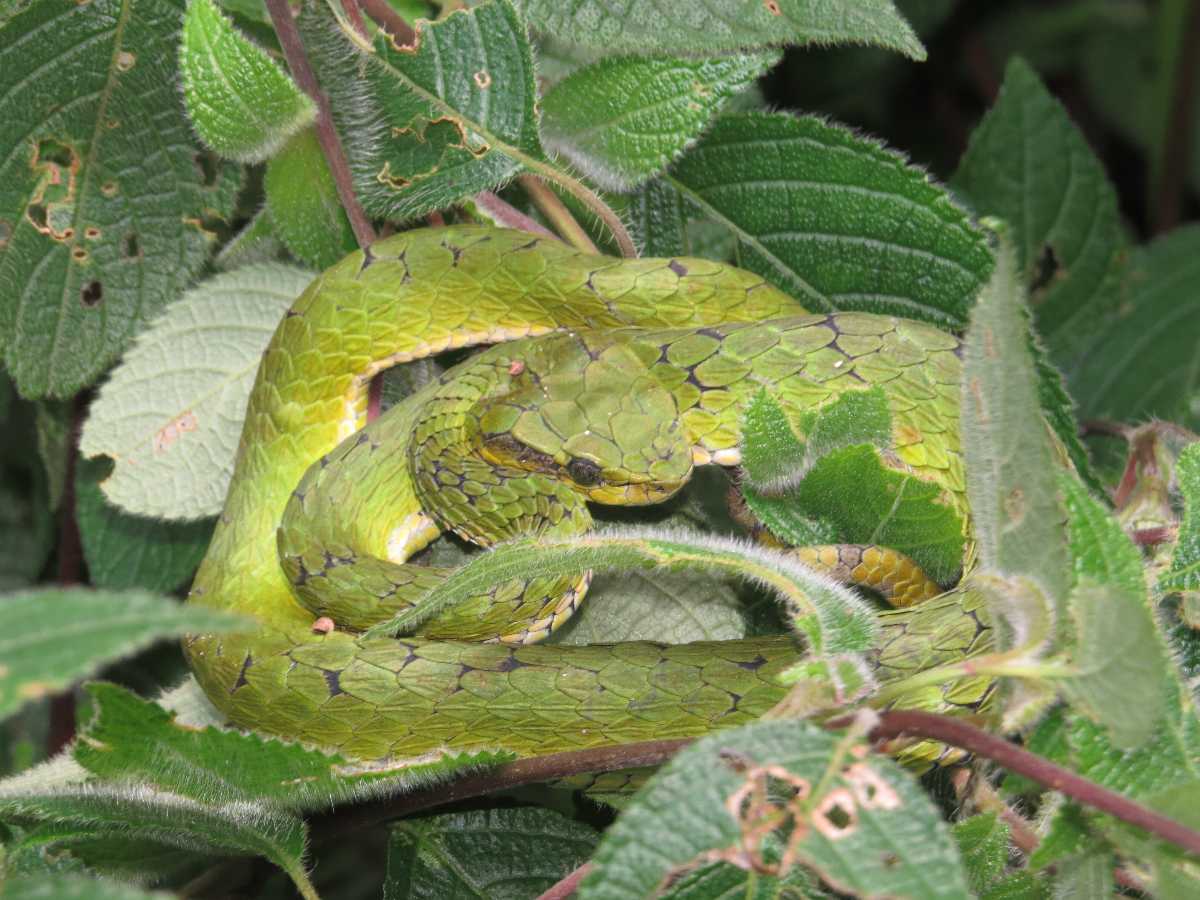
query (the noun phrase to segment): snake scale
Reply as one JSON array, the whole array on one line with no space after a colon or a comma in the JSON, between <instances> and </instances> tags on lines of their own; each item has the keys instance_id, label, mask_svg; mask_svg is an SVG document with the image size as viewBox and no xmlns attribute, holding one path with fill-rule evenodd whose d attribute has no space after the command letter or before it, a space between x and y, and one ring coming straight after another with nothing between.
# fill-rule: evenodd
<instances>
[{"instance_id":1,"label":"snake scale","mask_svg":"<svg viewBox=\"0 0 1200 900\"><path fill-rule=\"evenodd\" d=\"M688 458L680 464L663 440L644 461L658 481L680 481L672 469L705 462L737 463L738 415L750 391L769 383L796 410L819 406L844 391L872 387L886 393L894 421L890 463L940 485L951 505L963 505L957 445L957 340L923 324L870 315L812 316L755 274L693 258L624 260L581 254L552 240L478 225L405 232L352 255L318 277L286 314L266 351L252 391L226 504L189 602L252 614L262 626L255 632L191 636L184 644L189 663L210 699L236 724L324 745L358 758L409 758L441 749L503 748L524 756L641 740L691 736L753 720L780 700L784 691L774 678L802 652L789 636L667 646L645 643L568 647L483 643L431 625L419 638L365 638L358 629L393 612L329 609L339 628L314 632L314 617L339 593L335 561L377 555L385 583L422 589L439 574L402 562L446 527L486 543L506 536L496 526L515 517L547 521L547 502L491 502L508 488L496 483L481 504L463 501L478 473L531 469L548 496L568 505L571 530L587 527L584 500L630 502L628 483L613 497L593 485L621 468L604 454L663 419L677 420ZM988 630L953 597L881 614L886 638L878 669L885 680L980 649ZM369 378L386 367L453 348L497 342L384 418L363 432ZM349 493L376 490L372 471L384 480L371 515L326 525ZM415 466L363 461L388 427ZM472 423L489 468L472 459L445 463ZM620 374L639 387L597 393L574 372ZM619 427L605 435L596 408L634 396L654 398L614 413ZM915 701L976 702L980 685L962 685ZM485 380L470 396L488 401L466 416L460 394L473 377ZM357 548L313 561L307 540ZM535 359L556 340L562 345L544 368ZM517 637L538 638L550 627L542 621ZM626 355L609 368L591 368L608 354ZM511 399L533 385L536 398L524 405ZM673 484L635 502L651 502L678 489ZM474 638L504 633L490 620ZM521 340L553 331L569 332L559 339ZM552 620L558 587L545 592Z\"/></svg>"}]
</instances>

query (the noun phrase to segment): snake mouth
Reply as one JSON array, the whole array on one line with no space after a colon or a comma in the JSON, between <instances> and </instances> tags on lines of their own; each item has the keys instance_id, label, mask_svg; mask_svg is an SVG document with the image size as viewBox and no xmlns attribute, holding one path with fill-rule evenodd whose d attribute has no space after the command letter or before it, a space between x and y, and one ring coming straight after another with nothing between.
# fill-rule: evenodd
<instances>
[{"instance_id":1,"label":"snake mouth","mask_svg":"<svg viewBox=\"0 0 1200 900\"><path fill-rule=\"evenodd\" d=\"M622 506L641 506L658 504L672 497L685 485L684 481L670 483L658 482L643 482L607 483L594 486L586 490L587 500L605 505Z\"/></svg>"}]
</instances>

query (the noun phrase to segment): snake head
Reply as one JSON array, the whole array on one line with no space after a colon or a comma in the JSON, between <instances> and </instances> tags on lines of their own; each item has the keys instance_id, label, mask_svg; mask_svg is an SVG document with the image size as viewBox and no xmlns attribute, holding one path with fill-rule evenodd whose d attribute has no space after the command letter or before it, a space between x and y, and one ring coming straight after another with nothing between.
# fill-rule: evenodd
<instances>
[{"instance_id":1,"label":"snake head","mask_svg":"<svg viewBox=\"0 0 1200 900\"><path fill-rule=\"evenodd\" d=\"M591 501L609 505L645 505L661 502L676 493L692 476L692 452L682 426L674 398L651 374L648 363L632 348L618 342L598 347L591 341L581 353L561 354L551 361L532 354L515 367L509 391L480 403L477 438L480 454L495 464L546 474L564 482Z\"/></svg>"}]
</instances>

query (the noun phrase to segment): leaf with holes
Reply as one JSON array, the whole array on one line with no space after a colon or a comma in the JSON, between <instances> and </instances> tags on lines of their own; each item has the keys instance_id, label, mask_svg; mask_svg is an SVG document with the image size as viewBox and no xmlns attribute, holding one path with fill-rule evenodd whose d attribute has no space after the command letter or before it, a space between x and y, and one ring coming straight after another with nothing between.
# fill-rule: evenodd
<instances>
[{"instance_id":1,"label":"leaf with holes","mask_svg":"<svg viewBox=\"0 0 1200 900\"><path fill-rule=\"evenodd\" d=\"M311 9L300 18L304 39L330 99L338 131L353 138L344 142L356 189L369 213L407 220L447 206L501 183L526 169L565 179L563 171L545 160L538 133L533 60L524 24L508 0L490 0L471 9L457 11L436 23L418 21L415 47L399 46L383 32L377 36L371 52L359 60L363 75L346 67L346 56L356 52L322 11Z\"/></svg>"},{"instance_id":2,"label":"leaf with holes","mask_svg":"<svg viewBox=\"0 0 1200 900\"><path fill-rule=\"evenodd\" d=\"M176 43L180 11L170 0L49 0L30 4L5 21L0 50L0 343L4 364L25 396L67 396L93 382L149 320L190 281L207 257L212 237L203 221L231 214L238 178L236 166L215 162L195 147L177 88Z\"/></svg>"},{"instance_id":3,"label":"leaf with holes","mask_svg":"<svg viewBox=\"0 0 1200 900\"><path fill-rule=\"evenodd\" d=\"M947 327L962 328L972 301L991 273L992 254L983 235L947 192L922 171L875 142L816 118L782 114L746 113L718 117L710 130L660 181L667 196L658 198L658 206L686 222L692 218L710 219L734 238L736 264L762 275L814 311L859 310L924 319Z\"/></svg>"},{"instance_id":4,"label":"leaf with holes","mask_svg":"<svg viewBox=\"0 0 1200 900\"><path fill-rule=\"evenodd\" d=\"M629 57L609 58L574 72L542 97L542 131L547 147L563 155L597 183L612 191L628 190L662 170L694 141L728 99L748 87L780 58L775 52L697 60Z\"/></svg>"},{"instance_id":5,"label":"leaf with holes","mask_svg":"<svg viewBox=\"0 0 1200 900\"><path fill-rule=\"evenodd\" d=\"M573 43L611 53L706 53L792 44L819 45L854 43L881 46L920 60L926 53L910 27L889 0L691 0L683 4L669 0L624 0L620 4L600 0L520 0L522 10L533 29Z\"/></svg>"},{"instance_id":6,"label":"leaf with holes","mask_svg":"<svg viewBox=\"0 0 1200 900\"><path fill-rule=\"evenodd\" d=\"M245 162L261 162L269 158L287 138L313 120L316 110L313 103L266 53L241 34L212 0L189 0L180 43L180 67L183 78L183 90L191 122L204 142L222 156Z\"/></svg>"},{"instance_id":7,"label":"leaf with holes","mask_svg":"<svg viewBox=\"0 0 1200 900\"><path fill-rule=\"evenodd\" d=\"M660 770L605 833L593 859L593 868L579 888L580 900L651 896L657 887L701 864L722 859L765 866L765 841L776 828L789 828L786 850L772 875L799 865L810 867L839 892L868 897L967 898L968 890L955 843L935 807L910 775L891 759L869 755L865 744L800 720L757 723L696 741Z\"/></svg>"},{"instance_id":8,"label":"leaf with holes","mask_svg":"<svg viewBox=\"0 0 1200 900\"><path fill-rule=\"evenodd\" d=\"M259 264L221 274L191 290L146 331L100 391L82 433L81 452L86 456L107 455L117 461L112 474L101 486L109 501L136 515L175 519L194 519L218 514L225 496L251 387L264 350L285 311L311 280L311 272L278 264Z\"/></svg>"}]
</instances>

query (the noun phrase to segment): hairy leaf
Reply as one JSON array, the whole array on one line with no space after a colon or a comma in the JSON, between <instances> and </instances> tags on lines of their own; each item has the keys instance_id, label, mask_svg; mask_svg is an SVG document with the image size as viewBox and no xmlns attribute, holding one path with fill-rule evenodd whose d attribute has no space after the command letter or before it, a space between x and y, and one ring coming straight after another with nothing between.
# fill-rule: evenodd
<instances>
[{"instance_id":1,"label":"hairy leaf","mask_svg":"<svg viewBox=\"0 0 1200 900\"><path fill-rule=\"evenodd\" d=\"M190 120L204 143L221 155L244 162L261 162L269 158L289 137L314 119L316 106L263 50L246 39L211 0L189 0L180 43L180 61L185 99Z\"/></svg>"},{"instance_id":2,"label":"hairy leaf","mask_svg":"<svg viewBox=\"0 0 1200 900\"><path fill-rule=\"evenodd\" d=\"M142 592L95 591L83 588L52 588L0 595L0 607L7 626L0 640L0 716L11 714L26 701L45 697L95 670L103 664L127 656L157 640L193 632L231 630L246 623L242 618L198 607L181 605L175 600Z\"/></svg>"},{"instance_id":3,"label":"hairy leaf","mask_svg":"<svg viewBox=\"0 0 1200 900\"><path fill-rule=\"evenodd\" d=\"M415 47L402 47L380 32L369 55L357 57L365 76L346 65L356 52L329 22L311 10L302 18L304 37L330 97L338 130L351 138L344 141L357 192L370 214L407 220L449 206L500 183L526 169L559 175L561 171L545 161L538 134L534 65L523 22L507 0L489 0L470 10L457 12L436 23L418 22Z\"/></svg>"},{"instance_id":4,"label":"hairy leaf","mask_svg":"<svg viewBox=\"0 0 1200 900\"><path fill-rule=\"evenodd\" d=\"M113 881L90 878L81 875L47 874L46 875L10 878L4 881L4 900L169 900L176 895L159 891L151 891Z\"/></svg>"},{"instance_id":5,"label":"hairy leaf","mask_svg":"<svg viewBox=\"0 0 1200 900\"><path fill-rule=\"evenodd\" d=\"M77 841L89 842L115 835L146 844L178 848L219 856L255 855L265 857L285 871L306 898L315 898L303 864L306 828L301 819L259 804L240 802L212 806L136 784L86 785L43 794L7 791L0 793L0 813L6 820L39 825L37 840L46 846L69 848Z\"/></svg>"},{"instance_id":6,"label":"hairy leaf","mask_svg":"<svg viewBox=\"0 0 1200 900\"><path fill-rule=\"evenodd\" d=\"M999 878L1006 868L1010 852L1010 830L1007 824L1001 821L995 812L974 815L955 824L953 830L972 892L977 895Z\"/></svg>"},{"instance_id":7,"label":"hairy leaf","mask_svg":"<svg viewBox=\"0 0 1200 900\"><path fill-rule=\"evenodd\" d=\"M1069 382L1084 417L1104 417L1135 423L1152 416L1162 416L1192 429L1200 428L1200 295L1194 288L1200 276L1200 225L1180 228L1140 249L1134 258L1125 301L1107 318L1069 373Z\"/></svg>"},{"instance_id":8,"label":"hairy leaf","mask_svg":"<svg viewBox=\"0 0 1200 900\"><path fill-rule=\"evenodd\" d=\"M1073 361L1081 339L1100 315L1113 308L1118 298L1117 289L1126 254L1119 221L1116 194L1099 161L1065 111L1025 61L1015 56L1008 64L998 100L971 136L970 144L951 183L967 195L979 213L997 216L1009 224L1020 278L1027 289L1040 333L1047 339L1057 361Z\"/></svg>"},{"instance_id":9,"label":"hairy leaf","mask_svg":"<svg viewBox=\"0 0 1200 900\"><path fill-rule=\"evenodd\" d=\"M710 131L661 179L683 211L716 222L736 239L736 262L770 280L813 311L850 310L890 313L952 327L962 327L973 299L992 272L992 256L985 239L947 192L919 169L870 140L816 118L780 114L746 113L718 117Z\"/></svg>"},{"instance_id":10,"label":"hairy leaf","mask_svg":"<svg viewBox=\"0 0 1200 900\"><path fill-rule=\"evenodd\" d=\"M74 750L75 759L91 772L109 780L132 779L212 804L239 800L260 801L280 809L300 811L326 809L331 802L375 797L411 789L467 770L506 761L507 755L489 752L452 754L423 761L397 760L393 766L359 764L343 757L272 738L212 727L202 729L181 725L163 708L110 683L87 684L95 713Z\"/></svg>"},{"instance_id":11,"label":"hairy leaf","mask_svg":"<svg viewBox=\"0 0 1200 900\"><path fill-rule=\"evenodd\" d=\"M116 461L113 473L101 486L110 501L131 513L184 520L218 514L226 492L250 390L262 353L284 312L311 280L311 273L291 266L261 264L218 275L189 292L142 335L98 395L82 434L81 451L85 456L108 455Z\"/></svg>"},{"instance_id":12,"label":"hairy leaf","mask_svg":"<svg viewBox=\"0 0 1200 900\"><path fill-rule=\"evenodd\" d=\"M202 220L230 215L238 180L236 166L215 163L194 146L177 88L176 45L180 9L169 0L49 0L30 4L4 22L0 51L0 343L4 364L25 396L67 396L93 382L149 320L188 283L207 257L211 237Z\"/></svg>"},{"instance_id":13,"label":"hairy leaf","mask_svg":"<svg viewBox=\"0 0 1200 900\"><path fill-rule=\"evenodd\" d=\"M331 172L313 130L307 129L293 137L269 163L264 180L267 205L275 231L293 254L316 270L327 269L357 247L355 236L338 196Z\"/></svg>"},{"instance_id":14,"label":"hairy leaf","mask_svg":"<svg viewBox=\"0 0 1200 900\"><path fill-rule=\"evenodd\" d=\"M1013 247L1002 238L994 274L975 307L966 341L963 381L963 448L968 478L967 485L981 561L986 567L1007 575L1022 574L1036 579L1056 608L1064 611L1070 572L1063 518L1055 472L1056 465L1038 402L1037 380L1029 345L1028 319L1023 308L1023 292Z\"/></svg>"},{"instance_id":15,"label":"hairy leaf","mask_svg":"<svg viewBox=\"0 0 1200 900\"><path fill-rule=\"evenodd\" d=\"M538 896L587 860L596 842L596 831L549 809L519 808L456 812L401 821L391 826L387 857L387 876L383 895L386 900L447 897L518 898Z\"/></svg>"},{"instance_id":16,"label":"hairy leaf","mask_svg":"<svg viewBox=\"0 0 1200 900\"><path fill-rule=\"evenodd\" d=\"M621 0L617 3L600 0L521 0L522 10L533 28L580 45L609 52L704 53L785 44L865 43L886 47L918 60L925 58L925 52L913 31L887 0L701 0L680 4L662 0Z\"/></svg>"},{"instance_id":17,"label":"hairy leaf","mask_svg":"<svg viewBox=\"0 0 1200 900\"><path fill-rule=\"evenodd\" d=\"M747 854L760 854L771 823L792 827L790 843L797 862L811 867L839 891L865 897L968 897L967 884L954 842L936 810L911 776L890 759L863 755L858 740L838 736L804 721L776 721L758 723L697 741L658 772L606 832L578 894L582 900L648 896L667 879L713 859L745 860Z\"/></svg>"},{"instance_id":18,"label":"hairy leaf","mask_svg":"<svg viewBox=\"0 0 1200 900\"><path fill-rule=\"evenodd\" d=\"M665 643L685 643L704 640L729 640L745 637L746 629L737 592L724 579L703 573L628 572L596 575L582 607L552 636L551 643L572 645L632 641L653 641Z\"/></svg>"},{"instance_id":19,"label":"hairy leaf","mask_svg":"<svg viewBox=\"0 0 1200 900\"><path fill-rule=\"evenodd\" d=\"M488 586L521 578L568 575L586 570L696 570L731 574L753 580L775 592L786 609L792 626L804 634L817 655L861 652L871 646L876 622L867 604L848 589L777 553L718 536L651 528L616 528L567 539L540 537L509 542L469 561L417 604L417 614L403 614L367 633L388 634L414 627L445 608L484 592Z\"/></svg>"},{"instance_id":20,"label":"hairy leaf","mask_svg":"<svg viewBox=\"0 0 1200 900\"><path fill-rule=\"evenodd\" d=\"M1162 579L1161 586L1162 590L1200 591L1200 441L1190 445L1181 452L1177 462L1176 475L1184 501L1184 514L1180 527L1177 545L1173 556L1170 570Z\"/></svg>"},{"instance_id":21,"label":"hairy leaf","mask_svg":"<svg viewBox=\"0 0 1200 900\"><path fill-rule=\"evenodd\" d=\"M694 60L665 58L611 57L576 71L542 97L542 131L547 147L563 155L597 183L610 190L628 190L661 171L693 142L730 97L746 88L779 60L778 54L764 53Z\"/></svg>"}]
</instances>

